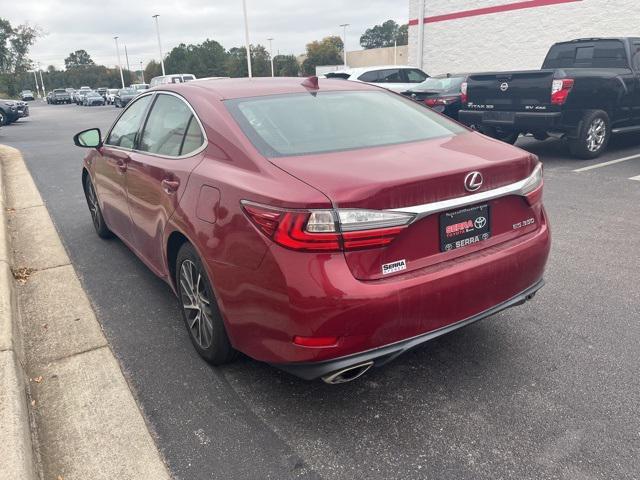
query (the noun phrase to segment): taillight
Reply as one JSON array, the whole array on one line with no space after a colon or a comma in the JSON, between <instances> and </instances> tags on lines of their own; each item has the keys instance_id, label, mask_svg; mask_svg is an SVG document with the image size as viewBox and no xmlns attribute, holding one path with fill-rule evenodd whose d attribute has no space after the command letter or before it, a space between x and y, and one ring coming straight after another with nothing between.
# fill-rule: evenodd
<instances>
[{"instance_id":1,"label":"taillight","mask_svg":"<svg viewBox=\"0 0 640 480\"><path fill-rule=\"evenodd\" d=\"M432 107L441 105L445 106L454 103L458 100L458 97L453 96L455 97L433 98L428 98L425 100L425 104L430 107Z\"/></svg>"},{"instance_id":2,"label":"taillight","mask_svg":"<svg viewBox=\"0 0 640 480\"><path fill-rule=\"evenodd\" d=\"M551 99L551 103L555 105L563 105L566 101L570 92L574 85L574 79L559 79L557 80L553 80L552 84Z\"/></svg>"},{"instance_id":3,"label":"taillight","mask_svg":"<svg viewBox=\"0 0 640 480\"><path fill-rule=\"evenodd\" d=\"M535 167L531 175L527 179L521 190L522 193L525 197L529 205L533 205L537 203L542 199L543 179L543 167L542 163L538 163Z\"/></svg>"},{"instance_id":4,"label":"taillight","mask_svg":"<svg viewBox=\"0 0 640 480\"><path fill-rule=\"evenodd\" d=\"M397 236L414 218L413 214L372 210L345 209L329 210L284 210L251 202L243 201L242 206L248 217L264 235L280 245L295 250L312 252L322 252L381 247L390 244Z\"/></svg>"},{"instance_id":5,"label":"taillight","mask_svg":"<svg viewBox=\"0 0 640 480\"><path fill-rule=\"evenodd\" d=\"M468 84L467 82L463 82L461 85L461 102L464 103L462 104L467 103L468 99L467 91L468 89Z\"/></svg>"}]
</instances>

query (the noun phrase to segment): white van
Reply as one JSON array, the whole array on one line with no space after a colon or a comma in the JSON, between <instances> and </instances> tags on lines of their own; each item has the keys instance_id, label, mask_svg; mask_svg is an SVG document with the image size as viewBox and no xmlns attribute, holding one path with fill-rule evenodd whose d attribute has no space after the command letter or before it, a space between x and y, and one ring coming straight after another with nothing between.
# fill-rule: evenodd
<instances>
[{"instance_id":1,"label":"white van","mask_svg":"<svg viewBox=\"0 0 640 480\"><path fill-rule=\"evenodd\" d=\"M169 75L159 76L152 78L150 83L150 87L152 87L164 84L177 83L182 83L194 80L196 79L195 75L191 74L173 74Z\"/></svg>"}]
</instances>

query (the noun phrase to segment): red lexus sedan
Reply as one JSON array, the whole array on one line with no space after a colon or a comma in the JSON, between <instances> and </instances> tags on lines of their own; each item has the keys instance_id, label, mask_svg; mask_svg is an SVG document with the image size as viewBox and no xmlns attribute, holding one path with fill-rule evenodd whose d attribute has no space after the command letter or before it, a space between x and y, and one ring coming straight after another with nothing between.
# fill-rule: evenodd
<instances>
[{"instance_id":1,"label":"red lexus sedan","mask_svg":"<svg viewBox=\"0 0 640 480\"><path fill-rule=\"evenodd\" d=\"M85 130L74 137L76 145L90 149L83 166L82 180L94 226L100 238L116 235L177 293L191 340L199 354L214 365L229 362L239 351L306 379L322 378L331 384L348 381L422 343L530 299L543 284L543 274L550 247L550 235L542 199L542 166L534 155L472 131L400 95L366 84L331 79L211 79L158 87L135 97L103 137L98 129Z\"/></svg>"}]
</instances>

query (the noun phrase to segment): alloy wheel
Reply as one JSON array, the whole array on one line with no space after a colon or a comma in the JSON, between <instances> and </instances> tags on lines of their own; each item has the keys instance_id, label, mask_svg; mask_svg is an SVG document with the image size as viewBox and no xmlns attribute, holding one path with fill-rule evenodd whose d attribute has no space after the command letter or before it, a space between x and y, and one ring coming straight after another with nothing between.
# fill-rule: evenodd
<instances>
[{"instance_id":1,"label":"alloy wheel","mask_svg":"<svg viewBox=\"0 0 640 480\"><path fill-rule=\"evenodd\" d=\"M209 348L213 341L213 327L211 301L206 291L204 274L196 264L187 258L181 263L179 276L180 294L185 316L187 320L187 324L193 339L197 343L199 347L205 350Z\"/></svg>"},{"instance_id":2,"label":"alloy wheel","mask_svg":"<svg viewBox=\"0 0 640 480\"><path fill-rule=\"evenodd\" d=\"M92 182L87 181L87 195L88 205L92 219L92 220L97 231L101 226L101 221L97 196L94 189Z\"/></svg>"},{"instance_id":3,"label":"alloy wheel","mask_svg":"<svg viewBox=\"0 0 640 480\"><path fill-rule=\"evenodd\" d=\"M607 133L605 121L601 118L595 118L589 127L587 134L587 147L590 152L595 152L599 150L603 145L605 141Z\"/></svg>"}]
</instances>

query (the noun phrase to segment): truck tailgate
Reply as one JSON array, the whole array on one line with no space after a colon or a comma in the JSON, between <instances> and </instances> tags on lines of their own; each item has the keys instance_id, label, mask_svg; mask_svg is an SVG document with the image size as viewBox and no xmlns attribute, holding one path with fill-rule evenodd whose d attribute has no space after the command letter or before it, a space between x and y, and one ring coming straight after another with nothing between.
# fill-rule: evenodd
<instances>
[{"instance_id":1,"label":"truck tailgate","mask_svg":"<svg viewBox=\"0 0 640 480\"><path fill-rule=\"evenodd\" d=\"M469 76L467 81L468 107L472 109L499 111L507 111L511 112L545 110L550 105L552 84L556 70L536 70L527 71L473 74Z\"/></svg>"}]
</instances>

